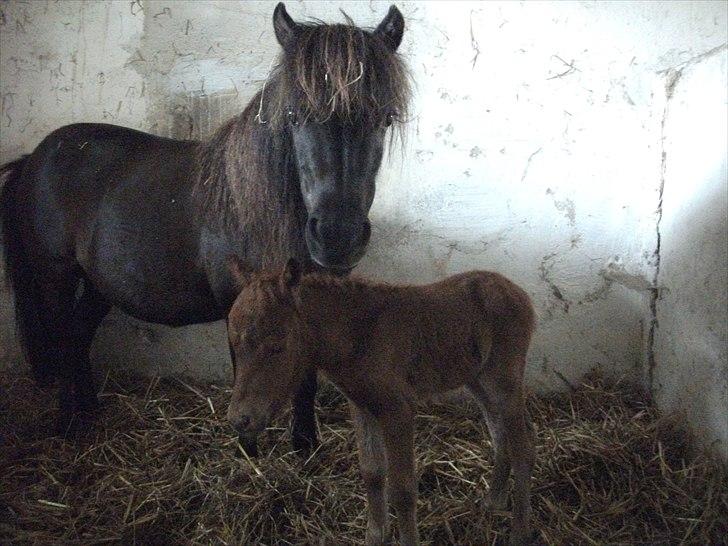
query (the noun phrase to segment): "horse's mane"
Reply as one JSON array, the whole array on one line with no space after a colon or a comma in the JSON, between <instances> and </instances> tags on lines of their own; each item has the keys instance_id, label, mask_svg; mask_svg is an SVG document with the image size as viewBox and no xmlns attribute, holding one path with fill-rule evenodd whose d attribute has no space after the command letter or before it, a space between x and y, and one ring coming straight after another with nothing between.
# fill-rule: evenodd
<instances>
[{"instance_id":1,"label":"horse's mane","mask_svg":"<svg viewBox=\"0 0 728 546\"><path fill-rule=\"evenodd\" d=\"M345 122L368 126L381 123L386 114L392 114L398 120L406 119L410 90L408 71L402 59L375 33L357 28L347 16L347 23L330 25L319 22L300 24L295 43L281 53L278 63L261 89L252 99L243 112L226 123L200 149L199 166L195 188L202 211L208 218L242 227L275 232L260 235L262 243L280 245L302 242L299 223L304 222L306 216L293 163L291 138L286 122L288 110L295 109L301 121L322 122L335 116ZM281 252L297 255L294 248L280 248Z\"/></svg>"}]
</instances>

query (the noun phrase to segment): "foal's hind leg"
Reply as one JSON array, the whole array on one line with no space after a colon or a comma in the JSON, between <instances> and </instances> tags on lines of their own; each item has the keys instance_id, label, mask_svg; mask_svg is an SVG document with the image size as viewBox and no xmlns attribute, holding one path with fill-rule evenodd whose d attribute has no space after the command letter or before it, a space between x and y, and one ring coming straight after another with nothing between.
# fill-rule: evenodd
<instances>
[{"instance_id":1,"label":"foal's hind leg","mask_svg":"<svg viewBox=\"0 0 728 546\"><path fill-rule=\"evenodd\" d=\"M368 515L368 523L366 535L366 546L377 546L383 544L388 534L387 519L388 515L386 493L386 468L387 462L385 448L380 427L372 416L356 407L351 401L350 408L357 437L358 451L360 469L366 490Z\"/></svg>"},{"instance_id":2,"label":"foal's hind leg","mask_svg":"<svg viewBox=\"0 0 728 546\"><path fill-rule=\"evenodd\" d=\"M491 501L495 506L505 504L508 473L512 467L514 481L513 498L513 516L510 541L511 545L529 545L531 508L530 497L530 485L535 456L533 432L526 412L522 378L512 378L514 369L522 369L521 365L511 366L513 362L502 362L503 370L492 370L496 377L490 377L487 370L480 378L477 385L470 385L471 390L477 397L484 409L496 452L496 459L491 488Z\"/></svg>"},{"instance_id":3,"label":"foal's hind leg","mask_svg":"<svg viewBox=\"0 0 728 546\"><path fill-rule=\"evenodd\" d=\"M503 417L496 404L487 394L480 382L476 381L469 385L469 389L476 399L481 407L488 427L494 452L494 468L491 478L487 504L489 509L500 510L506 508L508 490L507 485L511 469L511 465L508 454L506 437L507 431Z\"/></svg>"}]
</instances>

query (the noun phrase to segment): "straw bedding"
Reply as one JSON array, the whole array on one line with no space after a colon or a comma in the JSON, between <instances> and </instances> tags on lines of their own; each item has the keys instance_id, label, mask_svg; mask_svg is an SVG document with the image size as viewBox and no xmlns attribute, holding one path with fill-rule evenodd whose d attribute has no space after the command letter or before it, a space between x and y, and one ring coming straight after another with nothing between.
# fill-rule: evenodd
<instances>
[{"instance_id":1,"label":"straw bedding","mask_svg":"<svg viewBox=\"0 0 728 546\"><path fill-rule=\"evenodd\" d=\"M355 445L345 400L329 387L318 396L322 446L306 460L291 452L284 415L261 438L261 457L252 461L242 455L224 417L230 391L219 387L121 376L107 378L101 397L103 409L95 425L83 424L64 438L53 434L53 398L22 375L0 378L0 544L124 543L151 544L337 544L362 543L365 531L365 503L357 469ZM722 544L728 535L728 484L720 466L704 456L688 459L688 440L675 424L660 418L637 389L591 377L571 393L530 399L529 408L539 438L533 497L535 526L546 544ZM487 433L474 403L441 403L428 407L417 422L417 455L420 497L418 507L420 533L424 544L500 544L506 536L508 513L486 513L482 504L492 463Z\"/></svg>"}]
</instances>

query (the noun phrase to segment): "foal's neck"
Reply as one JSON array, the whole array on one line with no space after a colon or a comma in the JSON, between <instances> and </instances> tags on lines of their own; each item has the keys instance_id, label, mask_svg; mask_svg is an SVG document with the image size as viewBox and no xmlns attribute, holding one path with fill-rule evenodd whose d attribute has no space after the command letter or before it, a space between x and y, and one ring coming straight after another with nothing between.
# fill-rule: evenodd
<instances>
[{"instance_id":1,"label":"foal's neck","mask_svg":"<svg viewBox=\"0 0 728 546\"><path fill-rule=\"evenodd\" d=\"M297 290L298 307L304 322L311 329L312 343L316 343L321 350L338 359L347 358L348 354L341 354L346 346L356 342L357 338L362 336L367 328L371 328L376 317L395 300L398 288L382 284L375 284L361 279L351 278L339 278L324 274L313 273L304 277Z\"/></svg>"}]
</instances>

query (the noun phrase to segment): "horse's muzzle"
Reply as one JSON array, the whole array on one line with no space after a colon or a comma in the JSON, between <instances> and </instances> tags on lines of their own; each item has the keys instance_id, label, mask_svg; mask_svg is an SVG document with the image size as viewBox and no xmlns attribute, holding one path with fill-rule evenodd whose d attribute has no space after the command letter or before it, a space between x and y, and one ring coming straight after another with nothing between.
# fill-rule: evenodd
<instances>
[{"instance_id":1,"label":"horse's muzzle","mask_svg":"<svg viewBox=\"0 0 728 546\"><path fill-rule=\"evenodd\" d=\"M339 221L322 219L316 216L311 216L306 224L305 238L312 260L322 267L335 270L351 270L359 261L364 254L371 235L371 225L368 219Z\"/></svg>"}]
</instances>

